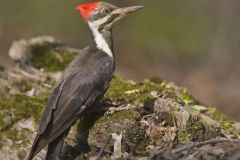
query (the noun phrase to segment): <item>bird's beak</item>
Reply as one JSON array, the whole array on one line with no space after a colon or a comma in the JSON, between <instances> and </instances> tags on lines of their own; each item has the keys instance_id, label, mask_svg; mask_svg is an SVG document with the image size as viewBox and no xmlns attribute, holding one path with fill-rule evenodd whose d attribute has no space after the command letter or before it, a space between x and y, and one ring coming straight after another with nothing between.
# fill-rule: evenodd
<instances>
[{"instance_id":1,"label":"bird's beak","mask_svg":"<svg viewBox=\"0 0 240 160\"><path fill-rule=\"evenodd\" d=\"M111 14L114 15L118 16L117 17L117 19L121 19L121 18L126 16L127 15L136 11L143 8L143 6L129 6L131 7L118 8L114 10L113 10Z\"/></svg>"},{"instance_id":2,"label":"bird's beak","mask_svg":"<svg viewBox=\"0 0 240 160\"><path fill-rule=\"evenodd\" d=\"M129 6L131 7L117 8L111 12L112 13L108 16L111 17L112 20L111 23L108 24L104 27L107 29L111 29L113 26L113 24L127 15L136 11L143 8L143 6Z\"/></svg>"}]
</instances>

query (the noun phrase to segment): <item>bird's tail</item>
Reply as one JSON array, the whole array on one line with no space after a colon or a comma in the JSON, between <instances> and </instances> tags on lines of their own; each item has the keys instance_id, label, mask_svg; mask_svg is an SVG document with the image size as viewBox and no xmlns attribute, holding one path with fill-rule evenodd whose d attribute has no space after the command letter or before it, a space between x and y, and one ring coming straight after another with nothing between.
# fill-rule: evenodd
<instances>
[{"instance_id":1,"label":"bird's tail","mask_svg":"<svg viewBox=\"0 0 240 160\"><path fill-rule=\"evenodd\" d=\"M64 144L64 140L67 134L66 135L65 133L61 135L53 141L48 145L48 150L46 156L46 160L57 160L61 159L63 146Z\"/></svg>"},{"instance_id":2,"label":"bird's tail","mask_svg":"<svg viewBox=\"0 0 240 160\"><path fill-rule=\"evenodd\" d=\"M32 147L28 156L25 160L32 160L35 155L37 154L36 151L38 145L38 141L39 137L36 137L33 143Z\"/></svg>"},{"instance_id":3,"label":"bird's tail","mask_svg":"<svg viewBox=\"0 0 240 160\"><path fill-rule=\"evenodd\" d=\"M66 132L65 132L58 137L50 143L49 142L48 149L46 156L46 160L59 160L61 156L63 146L64 142L64 140L69 130ZM39 149L39 137L37 137L34 142L32 146L31 150L28 156L25 160L32 160L35 155L43 148L41 146Z\"/></svg>"}]
</instances>

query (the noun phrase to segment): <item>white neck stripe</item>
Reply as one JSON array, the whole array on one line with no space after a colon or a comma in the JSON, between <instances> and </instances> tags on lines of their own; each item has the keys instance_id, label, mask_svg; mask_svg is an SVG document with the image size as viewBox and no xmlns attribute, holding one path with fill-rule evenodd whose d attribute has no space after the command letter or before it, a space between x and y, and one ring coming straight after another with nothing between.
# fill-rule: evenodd
<instances>
[{"instance_id":1,"label":"white neck stripe","mask_svg":"<svg viewBox=\"0 0 240 160\"><path fill-rule=\"evenodd\" d=\"M105 52L108 56L113 57L112 51L111 50L105 39L104 39L102 35L98 30L98 25L93 22L92 24L92 22L88 22L88 24L93 34L95 42L97 46L97 48Z\"/></svg>"}]
</instances>

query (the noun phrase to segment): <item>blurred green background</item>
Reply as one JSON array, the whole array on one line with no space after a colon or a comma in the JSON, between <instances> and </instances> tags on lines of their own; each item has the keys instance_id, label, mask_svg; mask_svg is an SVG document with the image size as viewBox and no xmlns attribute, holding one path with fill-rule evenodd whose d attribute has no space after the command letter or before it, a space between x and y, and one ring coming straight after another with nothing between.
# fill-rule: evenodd
<instances>
[{"instance_id":1,"label":"blurred green background","mask_svg":"<svg viewBox=\"0 0 240 160\"><path fill-rule=\"evenodd\" d=\"M130 16L115 26L114 30L114 45L117 61L117 74L130 79L137 80L157 76L168 81L172 81L179 85L186 86L193 94L197 98L201 101L211 106L216 107L228 114L240 120L240 47L240 0L194 0L167 0L157 1L137 0L108 0L106 1L120 6L135 5L144 5L145 9ZM72 0L23 0L19 1L15 0L0 0L0 64L10 68L14 66L8 57L8 50L13 40L26 39L34 36L45 35L51 35L74 47L81 48L88 45L90 37L89 32L79 14L75 9L76 4L87 2L88 1Z\"/></svg>"}]
</instances>

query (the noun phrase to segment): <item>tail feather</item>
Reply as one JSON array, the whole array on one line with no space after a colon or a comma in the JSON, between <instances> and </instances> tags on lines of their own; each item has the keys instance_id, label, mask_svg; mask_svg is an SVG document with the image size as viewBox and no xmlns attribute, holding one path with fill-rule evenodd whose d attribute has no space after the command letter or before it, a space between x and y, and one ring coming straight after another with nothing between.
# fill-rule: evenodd
<instances>
[{"instance_id":1,"label":"tail feather","mask_svg":"<svg viewBox=\"0 0 240 160\"><path fill-rule=\"evenodd\" d=\"M32 160L34 156L36 156L47 144L48 146L49 140L50 139L43 138L43 136L41 135L39 136L37 136L34 141L30 151L27 159L25 160Z\"/></svg>"},{"instance_id":2,"label":"tail feather","mask_svg":"<svg viewBox=\"0 0 240 160\"><path fill-rule=\"evenodd\" d=\"M36 137L34 141L29 154L27 158L25 159L28 160L32 160L33 158L39 151L37 152L36 153L39 139L39 135L38 137Z\"/></svg>"},{"instance_id":3,"label":"tail feather","mask_svg":"<svg viewBox=\"0 0 240 160\"><path fill-rule=\"evenodd\" d=\"M62 134L48 145L48 150L46 156L46 160L57 160L61 159L63 146L64 144L64 140L66 136L66 134Z\"/></svg>"},{"instance_id":4,"label":"tail feather","mask_svg":"<svg viewBox=\"0 0 240 160\"><path fill-rule=\"evenodd\" d=\"M64 140L68 133L70 129L69 127L66 131L52 141L50 141L50 140L40 136L37 136L34 141L32 147L28 156L26 160L32 160L34 156L38 154L46 145L48 145L48 149L46 157L46 160L54 160L61 159L57 157L61 157L62 149L64 144Z\"/></svg>"}]
</instances>

